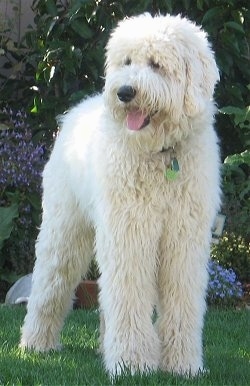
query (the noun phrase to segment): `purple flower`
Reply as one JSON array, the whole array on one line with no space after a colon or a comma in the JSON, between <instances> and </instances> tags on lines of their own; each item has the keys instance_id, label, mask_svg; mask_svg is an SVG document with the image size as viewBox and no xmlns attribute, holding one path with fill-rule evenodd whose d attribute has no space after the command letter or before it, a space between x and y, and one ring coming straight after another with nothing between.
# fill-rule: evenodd
<instances>
[{"instance_id":1,"label":"purple flower","mask_svg":"<svg viewBox=\"0 0 250 386\"><path fill-rule=\"evenodd\" d=\"M5 130L0 130L0 196L2 196L5 190L13 190L17 189L20 191L29 192L36 191L40 192L41 188L41 172L43 168L44 162L43 158L44 154L44 148L40 145L35 145L32 141L32 131L28 124L25 121L26 117L26 113L22 111L15 113L10 109L3 109L2 114L4 113L8 118L9 128Z\"/></svg>"},{"instance_id":2,"label":"purple flower","mask_svg":"<svg viewBox=\"0 0 250 386\"><path fill-rule=\"evenodd\" d=\"M220 299L227 300L231 299L240 298L243 296L243 291L241 283L237 279L236 275L232 268L227 269L219 265L218 261L210 260L208 267L209 276L208 291L208 299L213 302Z\"/></svg>"}]
</instances>

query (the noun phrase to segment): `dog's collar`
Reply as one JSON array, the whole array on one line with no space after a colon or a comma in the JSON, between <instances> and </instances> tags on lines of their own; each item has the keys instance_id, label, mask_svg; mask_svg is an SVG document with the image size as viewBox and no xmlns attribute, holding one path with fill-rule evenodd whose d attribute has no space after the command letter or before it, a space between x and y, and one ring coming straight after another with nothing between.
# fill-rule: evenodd
<instances>
[{"instance_id":1,"label":"dog's collar","mask_svg":"<svg viewBox=\"0 0 250 386\"><path fill-rule=\"evenodd\" d=\"M160 151L160 153L164 153L167 152L175 150L174 149L174 147L171 147L165 148L164 145Z\"/></svg>"}]
</instances>

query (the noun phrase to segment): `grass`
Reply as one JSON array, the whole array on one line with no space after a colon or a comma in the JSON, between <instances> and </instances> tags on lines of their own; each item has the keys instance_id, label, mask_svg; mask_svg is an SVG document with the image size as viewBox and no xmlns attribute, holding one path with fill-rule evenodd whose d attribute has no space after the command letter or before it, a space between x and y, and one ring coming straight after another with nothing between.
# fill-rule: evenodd
<instances>
[{"instance_id":1,"label":"grass","mask_svg":"<svg viewBox=\"0 0 250 386\"><path fill-rule=\"evenodd\" d=\"M70 313L62 333L62 342L64 347L62 351L43 354L28 352L23 353L18 347L20 329L25 313L25 308L18 306L9 307L1 305L0 313L0 385L9 385L22 386L30 385L34 386L43 385L112 385L104 370L101 358L97 353L98 325L98 311L90 311L78 310ZM211 371L203 376L191 379L187 379L160 372L147 376L123 376L116 381L116 385L214 385L241 386L250 384L249 362L250 354L247 350L249 346L249 310L228 310L210 309L207 314L205 328L204 339L206 367Z\"/></svg>"}]
</instances>

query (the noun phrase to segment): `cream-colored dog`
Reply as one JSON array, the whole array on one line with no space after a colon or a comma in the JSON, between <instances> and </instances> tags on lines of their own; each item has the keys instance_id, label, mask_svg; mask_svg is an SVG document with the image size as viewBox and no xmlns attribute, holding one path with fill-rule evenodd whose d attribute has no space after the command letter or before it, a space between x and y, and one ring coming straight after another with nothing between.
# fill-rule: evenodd
<instances>
[{"instance_id":1,"label":"cream-colored dog","mask_svg":"<svg viewBox=\"0 0 250 386\"><path fill-rule=\"evenodd\" d=\"M41 351L57 348L61 329L77 284L86 272L94 250L101 271L99 300L103 323L103 354L106 368L111 375L119 373L126 367L132 372L154 370L158 368L180 374L195 374L203 369L202 346L202 333L208 275L207 271L212 225L220 202L219 173L219 160L217 138L213 128L214 105L213 100L214 87L219 77L213 54L203 31L186 19L167 15L155 17L145 14L121 22L112 34L107 47L105 88L103 94L87 99L71 110L63 120L63 126L43 175L43 219L36 247L36 260L33 277L33 287L22 332L21 345ZM157 304L157 324L152 324L152 314Z\"/></svg>"}]
</instances>

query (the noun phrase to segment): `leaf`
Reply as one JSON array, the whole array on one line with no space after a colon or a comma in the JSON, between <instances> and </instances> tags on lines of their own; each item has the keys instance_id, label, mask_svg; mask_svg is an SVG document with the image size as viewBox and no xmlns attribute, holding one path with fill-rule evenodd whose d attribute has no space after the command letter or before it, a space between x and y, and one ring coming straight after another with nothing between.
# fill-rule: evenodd
<instances>
[{"instance_id":1,"label":"leaf","mask_svg":"<svg viewBox=\"0 0 250 386\"><path fill-rule=\"evenodd\" d=\"M7 125L3 123L0 123L0 131L3 130L8 130L10 127Z\"/></svg>"},{"instance_id":2,"label":"leaf","mask_svg":"<svg viewBox=\"0 0 250 386\"><path fill-rule=\"evenodd\" d=\"M202 12L203 10L203 0L197 0L197 9L201 10Z\"/></svg>"},{"instance_id":3,"label":"leaf","mask_svg":"<svg viewBox=\"0 0 250 386\"><path fill-rule=\"evenodd\" d=\"M88 94L87 90L83 89L85 90L80 90L75 92L70 95L69 100L72 104L76 104L77 103L81 100L85 98Z\"/></svg>"},{"instance_id":4,"label":"leaf","mask_svg":"<svg viewBox=\"0 0 250 386\"><path fill-rule=\"evenodd\" d=\"M56 4L54 0L46 0L46 3L45 1L47 11L50 15L55 16L57 15L57 8Z\"/></svg>"},{"instance_id":5,"label":"leaf","mask_svg":"<svg viewBox=\"0 0 250 386\"><path fill-rule=\"evenodd\" d=\"M13 40L8 40L7 44L6 45L7 50L11 52L16 50L15 44L14 44Z\"/></svg>"},{"instance_id":6,"label":"leaf","mask_svg":"<svg viewBox=\"0 0 250 386\"><path fill-rule=\"evenodd\" d=\"M36 100L34 97L34 103L32 109L29 111L32 113L36 113L34 114L38 113L38 108L37 107Z\"/></svg>"},{"instance_id":7,"label":"leaf","mask_svg":"<svg viewBox=\"0 0 250 386\"><path fill-rule=\"evenodd\" d=\"M244 163L250 166L250 151L248 150L245 151L239 154L234 154L226 157L225 161L224 162L225 164L238 166L239 165Z\"/></svg>"},{"instance_id":8,"label":"leaf","mask_svg":"<svg viewBox=\"0 0 250 386\"><path fill-rule=\"evenodd\" d=\"M14 203L15 204L19 204L20 200L20 192L17 190L13 191L15 192L10 192L6 191L6 196L13 206Z\"/></svg>"},{"instance_id":9,"label":"leaf","mask_svg":"<svg viewBox=\"0 0 250 386\"><path fill-rule=\"evenodd\" d=\"M30 109L31 113L36 113L34 114L38 113L39 109L39 108L41 105L41 99L40 101L39 97L34 97L33 104L33 106L31 110Z\"/></svg>"},{"instance_id":10,"label":"leaf","mask_svg":"<svg viewBox=\"0 0 250 386\"><path fill-rule=\"evenodd\" d=\"M19 62L13 65L12 70L13 74L12 76L18 73L22 72L22 71L24 67L24 65L22 61Z\"/></svg>"},{"instance_id":11,"label":"leaf","mask_svg":"<svg viewBox=\"0 0 250 386\"><path fill-rule=\"evenodd\" d=\"M35 104L30 111L31 113L35 113L36 114L38 112L37 107Z\"/></svg>"},{"instance_id":12,"label":"leaf","mask_svg":"<svg viewBox=\"0 0 250 386\"><path fill-rule=\"evenodd\" d=\"M87 24L81 21L75 20L71 23L71 28L79 35L85 39L90 39L92 36L93 38L93 33L91 29L89 28Z\"/></svg>"},{"instance_id":13,"label":"leaf","mask_svg":"<svg viewBox=\"0 0 250 386\"><path fill-rule=\"evenodd\" d=\"M216 19L221 12L221 8L219 7L212 7L214 8L210 8L205 14L201 22L201 24L206 24L213 21L215 19Z\"/></svg>"},{"instance_id":14,"label":"leaf","mask_svg":"<svg viewBox=\"0 0 250 386\"><path fill-rule=\"evenodd\" d=\"M54 76L55 72L55 66L51 66L49 74L49 81L48 79L49 83Z\"/></svg>"},{"instance_id":15,"label":"leaf","mask_svg":"<svg viewBox=\"0 0 250 386\"><path fill-rule=\"evenodd\" d=\"M242 109L239 108L234 106L225 106L227 107L223 107L218 110L221 112L221 113L230 115L235 114L242 114Z\"/></svg>"},{"instance_id":16,"label":"leaf","mask_svg":"<svg viewBox=\"0 0 250 386\"><path fill-rule=\"evenodd\" d=\"M240 108L233 106L224 106L226 107L222 107L219 111L224 114L233 115L235 116L234 121L236 125L238 125L242 122L247 121L245 120L250 120L250 106L246 106L245 108Z\"/></svg>"},{"instance_id":17,"label":"leaf","mask_svg":"<svg viewBox=\"0 0 250 386\"><path fill-rule=\"evenodd\" d=\"M41 199L39 194L33 193L29 193L27 196L27 198L31 204L33 208L39 211L41 210Z\"/></svg>"},{"instance_id":18,"label":"leaf","mask_svg":"<svg viewBox=\"0 0 250 386\"><path fill-rule=\"evenodd\" d=\"M242 201L245 197L249 197L250 189L250 182L239 194L239 197Z\"/></svg>"},{"instance_id":19,"label":"leaf","mask_svg":"<svg viewBox=\"0 0 250 386\"><path fill-rule=\"evenodd\" d=\"M4 240L8 239L9 238L13 228L13 222L14 218L18 217L18 205L15 203L8 207L0 207L0 249L2 248Z\"/></svg>"},{"instance_id":20,"label":"leaf","mask_svg":"<svg viewBox=\"0 0 250 386\"><path fill-rule=\"evenodd\" d=\"M74 56L78 67L80 68L82 61L82 56L83 58L82 51L78 48L74 48L73 53Z\"/></svg>"},{"instance_id":21,"label":"leaf","mask_svg":"<svg viewBox=\"0 0 250 386\"><path fill-rule=\"evenodd\" d=\"M59 16L55 16L52 21L50 25L49 26L47 33L47 38L48 38L52 30L59 19Z\"/></svg>"},{"instance_id":22,"label":"leaf","mask_svg":"<svg viewBox=\"0 0 250 386\"><path fill-rule=\"evenodd\" d=\"M80 6L79 1L77 1L72 4L71 8L68 9L68 13L65 15L69 18L69 22L70 21L77 15L81 8L81 4Z\"/></svg>"},{"instance_id":23,"label":"leaf","mask_svg":"<svg viewBox=\"0 0 250 386\"><path fill-rule=\"evenodd\" d=\"M233 21L227 21L229 22L225 22L224 25L226 27L228 27L238 31L239 32L245 34L245 32L242 26L239 24Z\"/></svg>"}]
</instances>

